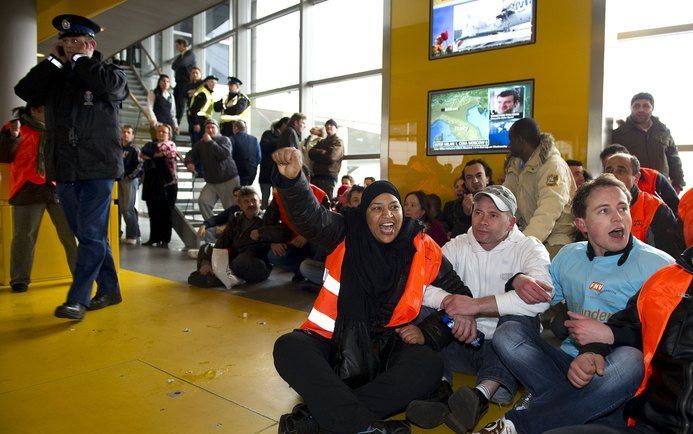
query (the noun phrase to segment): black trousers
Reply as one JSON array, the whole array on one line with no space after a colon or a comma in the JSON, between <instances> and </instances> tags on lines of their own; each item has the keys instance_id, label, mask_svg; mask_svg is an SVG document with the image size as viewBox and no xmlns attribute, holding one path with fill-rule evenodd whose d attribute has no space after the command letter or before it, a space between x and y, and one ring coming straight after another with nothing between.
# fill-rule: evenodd
<instances>
[{"instance_id":1,"label":"black trousers","mask_svg":"<svg viewBox=\"0 0 693 434\"><path fill-rule=\"evenodd\" d=\"M169 243L171 239L173 221L172 216L174 206L176 201L178 188L176 183L165 187L166 197L146 201L150 222L150 236L148 241L155 242L162 242Z\"/></svg>"},{"instance_id":2,"label":"black trousers","mask_svg":"<svg viewBox=\"0 0 693 434\"><path fill-rule=\"evenodd\" d=\"M275 367L282 378L301 396L322 429L337 433L353 433L363 430L376 420L381 420L403 411L409 402L426 396L433 392L439 383L442 375L442 358L427 346L417 345L405 345L391 356L386 370L369 383L356 389L351 389L334 372L328 360L331 343L298 330L281 336L275 343L274 356Z\"/></svg>"}]
</instances>

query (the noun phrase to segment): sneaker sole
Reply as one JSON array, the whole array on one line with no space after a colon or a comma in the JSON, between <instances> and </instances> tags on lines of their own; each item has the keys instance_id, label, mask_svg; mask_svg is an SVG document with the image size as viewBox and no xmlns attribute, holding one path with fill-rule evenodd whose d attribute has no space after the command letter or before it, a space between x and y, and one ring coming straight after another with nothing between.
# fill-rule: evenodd
<instances>
[{"instance_id":1,"label":"sneaker sole","mask_svg":"<svg viewBox=\"0 0 693 434\"><path fill-rule=\"evenodd\" d=\"M445 420L445 424L454 431L459 434L465 433L473 429L481 418L479 402L477 397L471 389L465 388L460 388L449 398L448 403L451 412Z\"/></svg>"},{"instance_id":2,"label":"sneaker sole","mask_svg":"<svg viewBox=\"0 0 693 434\"><path fill-rule=\"evenodd\" d=\"M437 427L443 424L450 411L446 404L438 402L414 401L406 407L406 417L408 421L421 428L429 429Z\"/></svg>"}]
</instances>

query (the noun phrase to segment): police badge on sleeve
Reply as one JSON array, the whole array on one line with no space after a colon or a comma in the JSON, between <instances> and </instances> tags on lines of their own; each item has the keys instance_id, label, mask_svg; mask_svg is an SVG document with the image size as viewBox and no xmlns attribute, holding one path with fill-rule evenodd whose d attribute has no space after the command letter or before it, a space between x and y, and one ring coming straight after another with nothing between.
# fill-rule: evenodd
<instances>
[{"instance_id":1,"label":"police badge on sleeve","mask_svg":"<svg viewBox=\"0 0 693 434\"><path fill-rule=\"evenodd\" d=\"M93 94L91 91L87 90L84 94L84 101L83 105L86 106L93 106Z\"/></svg>"}]
</instances>

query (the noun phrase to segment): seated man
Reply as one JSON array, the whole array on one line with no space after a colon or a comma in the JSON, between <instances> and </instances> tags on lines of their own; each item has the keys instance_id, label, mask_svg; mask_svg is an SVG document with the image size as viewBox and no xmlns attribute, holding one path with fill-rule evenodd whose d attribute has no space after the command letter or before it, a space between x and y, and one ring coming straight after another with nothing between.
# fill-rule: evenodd
<instances>
[{"instance_id":1,"label":"seated man","mask_svg":"<svg viewBox=\"0 0 693 434\"><path fill-rule=\"evenodd\" d=\"M447 404L433 401L413 401L407 408L407 418L420 427L431 428L443 422L456 432L463 433L473 428L488 408L488 401L506 404L510 402L518 386L517 381L499 360L492 346L494 332L498 324L510 319L525 323L539 335L539 314L548 308L548 300L550 292L549 255L545 247L535 238L525 236L517 227L514 215L517 205L514 195L504 186L489 186L474 194L471 231L454 238L443 247L443 254L451 263L455 271L471 290L473 299L457 295L440 300L446 293L439 293L437 302L431 300L432 293L427 290L425 303L443 306L449 315L460 314L476 316L477 329L484 333L486 339L479 350L455 341L446 346L442 353L445 365L444 378L452 385L452 370L477 376L477 387L473 389L465 387L458 389L449 400L451 415ZM514 288L531 285L548 296L544 303L528 304L520 299ZM416 341L423 344L423 338Z\"/></svg>"},{"instance_id":2,"label":"seated man","mask_svg":"<svg viewBox=\"0 0 693 434\"><path fill-rule=\"evenodd\" d=\"M218 236L224 231L226 224L235 213L241 210L238 204L238 193L242 187L237 185L233 190L233 197L236 204L231 206L218 214L214 215L207 219L198 227L197 234L199 238L208 242L215 242Z\"/></svg>"},{"instance_id":3,"label":"seated man","mask_svg":"<svg viewBox=\"0 0 693 434\"><path fill-rule=\"evenodd\" d=\"M632 232L635 237L644 242L668 253L673 257L678 256L685 248L682 233L671 210L660 198L639 190L637 184L640 174L640 165L636 156L628 154L615 154L608 158L604 168L605 172L614 174L630 191L632 198L630 205L630 211L632 222Z\"/></svg>"},{"instance_id":4,"label":"seated man","mask_svg":"<svg viewBox=\"0 0 693 434\"><path fill-rule=\"evenodd\" d=\"M324 260L324 254L320 254L321 250L313 244L308 242L307 239L299 234L296 228L289 220L280 196L273 190L273 200L265 212L266 217L271 218L275 221L280 221L288 227L291 232L291 234L287 242L283 243L272 243L268 257L272 265L287 269L294 274L292 281L297 282L303 282L305 277L302 273L300 267L304 260ZM310 187L313 194L320 204L326 209L330 209L330 203L329 198L325 192L311 183ZM322 268L319 275L322 276ZM318 284L322 284L321 280ZM324 270L324 263L322 267Z\"/></svg>"},{"instance_id":5,"label":"seated man","mask_svg":"<svg viewBox=\"0 0 693 434\"><path fill-rule=\"evenodd\" d=\"M483 159L475 159L467 162L462 171L462 175L460 179L456 180L454 186L457 199L446 203L443 210L443 220L447 227L451 239L461 234L465 234L472 224L472 212L473 196L488 185L492 184L492 171L489 165Z\"/></svg>"},{"instance_id":6,"label":"seated man","mask_svg":"<svg viewBox=\"0 0 693 434\"><path fill-rule=\"evenodd\" d=\"M608 417L612 424L622 423L622 404L632 396L642 378L642 355L639 350L628 347L618 348L606 358L606 364L599 367L599 375L588 381L578 381L571 373L574 365L595 371L594 354L580 344L583 327L578 326L579 321L565 321L570 334L559 350L539 337L534 330L519 322L509 321L498 327L494 336L493 345L502 362L532 394L531 398L506 414L504 418L489 424L479 432L486 434L539 434L556 427L585 423ZM632 222L629 211L630 193L624 184L609 174L603 174L595 180L586 183L578 189L572 203L572 210L577 228L586 235L588 241L569 244L559 252L550 267L555 292L552 300L553 304L565 302L572 319L592 319L589 323L604 322L614 313L625 307L628 299L636 293L646 279L663 266L673 263L673 258L661 251L641 242L630 234ZM544 302L542 295L521 291L520 296L527 302Z\"/></svg>"},{"instance_id":7,"label":"seated man","mask_svg":"<svg viewBox=\"0 0 693 434\"><path fill-rule=\"evenodd\" d=\"M691 382L690 373L693 369L693 360L690 355L693 349L692 333L681 332L690 330L693 305L691 301L693 294L693 248L689 247L682 255L676 264L661 269L648 279L639 293L631 298L626 309L614 314L600 331L600 339L594 339L585 348L592 351L595 365L603 370L605 359L616 347L631 346L641 348L646 356L645 376L633 399L626 405L626 415L630 417L631 426L618 428L596 425L568 427L552 430L546 434L634 434L683 433L689 431L693 413L690 398ZM594 369L584 369L576 365L571 367L572 374L581 381L589 381L594 375Z\"/></svg>"},{"instance_id":8,"label":"seated man","mask_svg":"<svg viewBox=\"0 0 693 434\"><path fill-rule=\"evenodd\" d=\"M669 206L673 213L677 216L679 200L678 194L667 177L656 170L651 168L647 168L640 166L640 176L637 181L637 185L640 190L659 197ZM603 167L605 167L607 159L616 153L631 154L625 146L618 144L613 144L604 148L600 154L600 159Z\"/></svg>"},{"instance_id":9,"label":"seated man","mask_svg":"<svg viewBox=\"0 0 693 434\"><path fill-rule=\"evenodd\" d=\"M232 215L216 244L202 246L198 257L198 273L204 276L215 275L229 288L245 281L252 283L263 281L269 276L272 269L267 257L271 242L284 242L288 239L289 233L288 228L275 222L263 222L263 213L260 209L260 200L258 195L251 187L242 187L238 192L239 205L241 210ZM221 257L218 262L214 255L225 252L229 258ZM193 275L189 281L194 284Z\"/></svg>"}]
</instances>

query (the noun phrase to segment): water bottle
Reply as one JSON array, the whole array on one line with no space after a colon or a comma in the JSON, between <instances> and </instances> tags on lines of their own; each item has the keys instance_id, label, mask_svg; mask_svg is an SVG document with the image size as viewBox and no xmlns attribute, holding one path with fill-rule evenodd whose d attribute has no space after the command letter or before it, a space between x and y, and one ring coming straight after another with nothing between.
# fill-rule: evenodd
<instances>
[{"instance_id":1,"label":"water bottle","mask_svg":"<svg viewBox=\"0 0 693 434\"><path fill-rule=\"evenodd\" d=\"M477 331L477 336L469 345L475 348L480 348L484 341L485 337L484 333L480 331ZM451 329L454 327L455 323L453 318L444 313L441 320L445 325Z\"/></svg>"}]
</instances>

